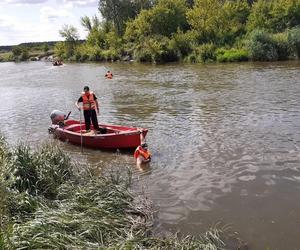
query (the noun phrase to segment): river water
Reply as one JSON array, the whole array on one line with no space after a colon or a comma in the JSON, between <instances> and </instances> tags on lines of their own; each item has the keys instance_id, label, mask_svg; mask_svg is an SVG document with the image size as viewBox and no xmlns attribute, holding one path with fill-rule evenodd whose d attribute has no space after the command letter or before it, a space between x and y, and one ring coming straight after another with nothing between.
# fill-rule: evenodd
<instances>
[{"instance_id":1,"label":"river water","mask_svg":"<svg viewBox=\"0 0 300 250\"><path fill-rule=\"evenodd\" d=\"M0 127L8 142L14 144L21 141L36 145L52 139L46 132L50 123L49 114L54 108L65 112L72 111L71 117L79 120L79 112L75 109L74 102L78 99L84 85L88 85L96 94L100 102L100 122L143 127L149 128L147 140L154 158L147 169L137 169L131 154L125 153L85 150L82 156L78 147L59 142L66 151L78 157L79 160L96 166L100 169L120 167L130 167L133 171L134 179L139 182L158 210L157 230L179 232L196 235L219 222L223 225L230 225L240 238L247 242L250 249L300 249L300 80L300 62L190 65L175 64L159 66L124 63L106 64L68 64L61 67L53 67L51 63L36 62L32 63L0 63L0 70ZM103 76L109 68L115 76L113 80L106 80Z\"/></svg>"}]
</instances>

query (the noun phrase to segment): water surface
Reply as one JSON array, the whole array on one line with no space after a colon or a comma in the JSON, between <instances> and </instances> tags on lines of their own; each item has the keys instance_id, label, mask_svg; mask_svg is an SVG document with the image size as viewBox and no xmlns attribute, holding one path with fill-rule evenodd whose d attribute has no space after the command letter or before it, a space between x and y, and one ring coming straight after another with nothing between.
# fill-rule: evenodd
<instances>
[{"instance_id":1,"label":"water surface","mask_svg":"<svg viewBox=\"0 0 300 250\"><path fill-rule=\"evenodd\" d=\"M248 242L251 249L300 249L300 198L300 62L193 65L183 65L179 64L159 66L132 64L68 64L61 67L53 67L50 63L37 62L33 63L0 63L1 130L11 145L23 140L37 146L46 140L54 140L46 133L50 123L49 114L54 108L65 112L72 111L72 118L79 119L79 114L74 105L84 85L89 85L99 98L101 114L98 119L104 123L109 123L149 128L147 139L154 157L150 167L144 172L136 168L132 155L91 150L85 150L82 157L78 147L60 142L63 148L81 161L90 163L101 169L120 167L129 167L133 169L135 179L150 197L158 209L158 221L157 230L187 233L196 235L219 221L225 224L230 224L234 230L239 232L239 237ZM113 80L104 80L104 74L109 68L115 75Z\"/></svg>"}]
</instances>

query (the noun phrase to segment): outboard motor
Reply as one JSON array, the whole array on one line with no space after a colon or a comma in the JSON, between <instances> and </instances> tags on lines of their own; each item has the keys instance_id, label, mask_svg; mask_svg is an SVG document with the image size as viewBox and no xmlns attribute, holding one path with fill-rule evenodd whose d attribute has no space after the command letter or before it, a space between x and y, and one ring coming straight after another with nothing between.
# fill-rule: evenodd
<instances>
[{"instance_id":1,"label":"outboard motor","mask_svg":"<svg viewBox=\"0 0 300 250\"><path fill-rule=\"evenodd\" d=\"M61 111L57 110L53 110L50 115L51 120L53 125L58 125L64 122L64 121L66 117L66 115Z\"/></svg>"},{"instance_id":2,"label":"outboard motor","mask_svg":"<svg viewBox=\"0 0 300 250\"><path fill-rule=\"evenodd\" d=\"M53 110L50 115L51 120L53 125L48 128L48 132L51 134L54 133L55 129L59 127L64 127L64 121L68 119L71 113L70 111L67 116L61 111L57 110Z\"/></svg>"}]
</instances>

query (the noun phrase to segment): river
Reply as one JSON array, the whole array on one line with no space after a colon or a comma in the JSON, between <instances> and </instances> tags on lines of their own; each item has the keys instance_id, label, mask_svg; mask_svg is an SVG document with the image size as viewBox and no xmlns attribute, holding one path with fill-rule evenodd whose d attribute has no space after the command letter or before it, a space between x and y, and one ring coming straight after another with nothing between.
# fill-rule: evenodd
<instances>
[{"instance_id":1,"label":"river","mask_svg":"<svg viewBox=\"0 0 300 250\"><path fill-rule=\"evenodd\" d=\"M219 222L223 225L230 225L240 238L247 242L250 249L300 249L300 93L300 61L291 62L193 65L172 64L166 65L146 65L130 63L98 64L69 64L59 67L53 67L51 63L43 62L19 63L0 63L0 112L1 116L0 123L1 131L11 145L21 141L35 146L53 138L47 134L47 129L50 124L49 113L56 108L65 112L72 111L71 117L79 120L79 113L75 108L74 103L79 97L84 85L88 85L96 94L100 103L100 111L99 122L142 127L148 128L147 142L153 155L153 159L148 169L137 169L131 154L125 153L84 150L84 154L80 155L80 148L64 143L58 142L66 151L78 156L80 161L89 163L101 169L120 167L132 168L135 181L139 181L146 194L150 197L158 211L156 227L158 231L170 231L196 235ZM104 75L109 68L115 75L114 80L105 80Z\"/></svg>"}]
</instances>

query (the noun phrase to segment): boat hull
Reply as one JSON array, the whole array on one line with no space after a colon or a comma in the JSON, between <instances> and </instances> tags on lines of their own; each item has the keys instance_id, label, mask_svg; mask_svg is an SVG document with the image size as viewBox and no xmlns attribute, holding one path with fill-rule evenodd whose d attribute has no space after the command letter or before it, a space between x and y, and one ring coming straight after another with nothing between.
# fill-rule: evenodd
<instances>
[{"instance_id":1,"label":"boat hull","mask_svg":"<svg viewBox=\"0 0 300 250\"><path fill-rule=\"evenodd\" d=\"M141 141L140 136L140 129L131 127L120 126L112 125L99 124L100 128L105 128L108 132L104 134L96 134L93 132L85 133L85 125L83 122L80 126L80 121L70 120L65 122L65 127L53 127L53 133L55 137L61 140L77 145L83 145L81 146L97 149L128 149L135 148L140 145ZM142 129L143 136L145 137L148 131L147 129Z\"/></svg>"}]
</instances>

